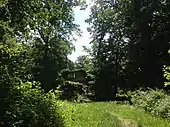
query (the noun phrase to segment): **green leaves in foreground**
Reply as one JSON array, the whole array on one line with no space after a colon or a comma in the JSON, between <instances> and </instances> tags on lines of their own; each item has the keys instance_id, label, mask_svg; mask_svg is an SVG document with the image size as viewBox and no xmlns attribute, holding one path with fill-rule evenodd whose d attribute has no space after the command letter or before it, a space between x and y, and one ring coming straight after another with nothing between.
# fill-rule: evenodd
<instances>
[{"instance_id":1,"label":"green leaves in foreground","mask_svg":"<svg viewBox=\"0 0 170 127\"><path fill-rule=\"evenodd\" d=\"M13 79L13 86L9 92L6 98L6 102L3 102L0 104L5 103L6 107L2 110L5 110L4 118L3 122L11 122L14 126L19 127L17 126L24 127L30 127L28 126L35 127L63 127L64 125L62 116L61 111L58 105L57 104L57 97L54 92L45 93L40 89L39 84L40 83L34 82L33 83L29 82L24 83L20 80L16 78L15 83Z\"/></svg>"}]
</instances>

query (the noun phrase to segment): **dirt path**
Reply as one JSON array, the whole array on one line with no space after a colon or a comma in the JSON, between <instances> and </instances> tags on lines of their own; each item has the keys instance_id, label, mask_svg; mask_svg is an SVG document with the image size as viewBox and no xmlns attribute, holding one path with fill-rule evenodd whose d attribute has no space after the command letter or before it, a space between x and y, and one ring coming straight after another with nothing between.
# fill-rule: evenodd
<instances>
[{"instance_id":1,"label":"dirt path","mask_svg":"<svg viewBox=\"0 0 170 127\"><path fill-rule=\"evenodd\" d=\"M124 127L139 127L137 123L135 121L128 119L119 118L119 119L121 122L121 126Z\"/></svg>"}]
</instances>

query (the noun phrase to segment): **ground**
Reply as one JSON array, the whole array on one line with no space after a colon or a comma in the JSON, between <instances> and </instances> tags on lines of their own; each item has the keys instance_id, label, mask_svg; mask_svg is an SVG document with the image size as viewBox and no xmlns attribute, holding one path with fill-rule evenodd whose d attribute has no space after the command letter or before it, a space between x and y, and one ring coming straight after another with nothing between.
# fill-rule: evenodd
<instances>
[{"instance_id":1,"label":"ground","mask_svg":"<svg viewBox=\"0 0 170 127\"><path fill-rule=\"evenodd\" d=\"M112 102L103 102L83 103L80 104L76 103L70 103L66 102L63 106L63 112L65 112L66 122L67 126L70 127L170 127L170 121L160 118L153 116L152 115L145 112L144 110L135 108L136 107L125 105L119 105Z\"/></svg>"}]
</instances>

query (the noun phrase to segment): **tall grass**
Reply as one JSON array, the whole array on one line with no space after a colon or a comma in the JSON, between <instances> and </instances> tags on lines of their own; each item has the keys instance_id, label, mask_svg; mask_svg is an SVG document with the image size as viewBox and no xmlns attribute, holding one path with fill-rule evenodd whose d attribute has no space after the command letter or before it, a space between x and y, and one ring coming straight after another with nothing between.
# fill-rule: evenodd
<instances>
[{"instance_id":1,"label":"tall grass","mask_svg":"<svg viewBox=\"0 0 170 127\"><path fill-rule=\"evenodd\" d=\"M170 127L170 121L169 121L165 119L156 117L149 114L144 111L145 110L135 108L135 107L124 105L120 105L110 102L98 102L94 103L84 103L80 104L72 103L66 103L62 106L66 105L63 107L65 114L68 114L64 117L66 118L66 123L68 127L125 127L124 123L122 123L124 120L129 121L133 124L125 126L128 127Z\"/></svg>"}]
</instances>

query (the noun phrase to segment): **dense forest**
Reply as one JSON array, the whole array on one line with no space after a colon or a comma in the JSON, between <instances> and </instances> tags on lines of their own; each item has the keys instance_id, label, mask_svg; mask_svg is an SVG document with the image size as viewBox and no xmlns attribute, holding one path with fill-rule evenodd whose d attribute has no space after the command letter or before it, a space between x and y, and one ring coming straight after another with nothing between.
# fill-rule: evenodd
<instances>
[{"instance_id":1,"label":"dense forest","mask_svg":"<svg viewBox=\"0 0 170 127\"><path fill-rule=\"evenodd\" d=\"M81 11L86 11L87 5L85 1L69 0L0 0L0 126L29 127L58 127L69 126L66 117L70 116L71 108L67 112L60 107L64 106L69 107L68 103L79 103L105 101L111 101L120 104L133 105L134 107L141 108L150 113L167 120L170 116L170 82L170 56L169 52L170 48L170 0L93 0L92 3L90 16L85 22L89 24L87 29L92 38L92 42L85 42L92 44L91 48L84 47L84 51L86 51L88 55L79 56L75 62L71 61L68 57L75 48L73 43L76 39L74 35L81 36L81 30L79 24L75 24L74 19L74 8L80 6ZM106 127L111 126L107 124L99 126ZM76 79L77 75L82 79ZM120 127L117 123L114 127ZM91 107L90 110L96 110ZM103 107L99 107L104 111Z\"/></svg>"},{"instance_id":2,"label":"dense forest","mask_svg":"<svg viewBox=\"0 0 170 127\"><path fill-rule=\"evenodd\" d=\"M98 88L99 95L108 96L106 99L112 94L107 91L112 88L110 87L113 85L119 86L125 88L150 87L153 88L163 88L165 80L163 77L163 71L165 67L169 65L170 61L170 56L168 52L170 44L170 36L169 38L170 30L170 22L169 18L170 14L170 1L152 0L125 0L111 1L102 1L96 1L96 4L92 7L92 11L90 17L87 21L92 27L88 29L91 34L93 38L92 45L93 43L92 52L94 69L96 76L97 87L100 86L102 91ZM106 90L104 93L104 89Z\"/></svg>"}]
</instances>

